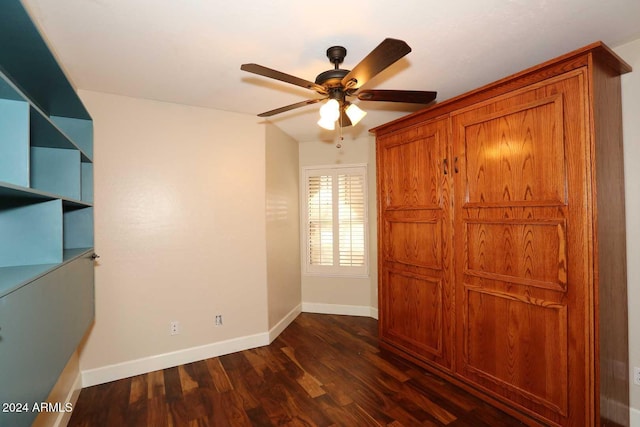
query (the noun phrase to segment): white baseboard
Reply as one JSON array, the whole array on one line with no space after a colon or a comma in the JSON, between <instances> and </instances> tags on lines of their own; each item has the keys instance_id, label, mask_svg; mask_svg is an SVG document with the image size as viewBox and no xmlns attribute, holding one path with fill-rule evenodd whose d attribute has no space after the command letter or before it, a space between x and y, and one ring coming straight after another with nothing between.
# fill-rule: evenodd
<instances>
[{"instance_id":1,"label":"white baseboard","mask_svg":"<svg viewBox=\"0 0 640 427\"><path fill-rule=\"evenodd\" d=\"M633 427L640 427L640 410L633 408L631 408L630 413L630 426Z\"/></svg>"},{"instance_id":2,"label":"white baseboard","mask_svg":"<svg viewBox=\"0 0 640 427\"><path fill-rule=\"evenodd\" d=\"M346 305L334 304L314 303L302 302L302 312L310 313L327 314L349 315L356 316L377 318L378 310L372 307L366 306Z\"/></svg>"},{"instance_id":3,"label":"white baseboard","mask_svg":"<svg viewBox=\"0 0 640 427\"><path fill-rule=\"evenodd\" d=\"M268 345L302 312L349 315L377 318L378 310L373 307L346 305L308 303L303 303L293 309L268 332L180 350L87 370L81 371L81 383L83 388L133 376L177 366L184 364L258 347Z\"/></svg>"},{"instance_id":4,"label":"white baseboard","mask_svg":"<svg viewBox=\"0 0 640 427\"><path fill-rule=\"evenodd\" d=\"M302 308L301 303L293 309L282 319L272 328L269 331L269 343L273 342L292 321L302 312L301 306Z\"/></svg>"},{"instance_id":5,"label":"white baseboard","mask_svg":"<svg viewBox=\"0 0 640 427\"><path fill-rule=\"evenodd\" d=\"M82 371L82 386L87 387L146 373L223 355L268 345L270 334L265 332L257 334L175 351L97 368Z\"/></svg>"}]
</instances>

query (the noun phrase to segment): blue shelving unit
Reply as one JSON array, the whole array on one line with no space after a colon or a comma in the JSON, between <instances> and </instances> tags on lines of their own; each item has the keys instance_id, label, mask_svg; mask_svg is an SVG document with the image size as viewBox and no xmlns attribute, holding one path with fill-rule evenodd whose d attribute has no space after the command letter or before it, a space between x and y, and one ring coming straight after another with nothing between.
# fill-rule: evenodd
<instances>
[{"instance_id":1,"label":"blue shelving unit","mask_svg":"<svg viewBox=\"0 0 640 427\"><path fill-rule=\"evenodd\" d=\"M2 0L0 4L0 403L20 403L28 406L45 401L61 372L94 319L93 204L93 127L91 118L24 9L18 0ZM38 412L0 412L0 426L30 426Z\"/></svg>"}]
</instances>

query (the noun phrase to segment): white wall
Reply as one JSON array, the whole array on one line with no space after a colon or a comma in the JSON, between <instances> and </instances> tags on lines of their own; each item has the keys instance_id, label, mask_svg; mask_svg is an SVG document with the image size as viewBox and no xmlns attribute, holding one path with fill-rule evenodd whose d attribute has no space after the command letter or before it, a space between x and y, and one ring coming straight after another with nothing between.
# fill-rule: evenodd
<instances>
[{"instance_id":1,"label":"white wall","mask_svg":"<svg viewBox=\"0 0 640 427\"><path fill-rule=\"evenodd\" d=\"M299 170L298 166L299 148L298 142L272 124L266 124L266 232L268 307L271 338L275 337L301 310L301 287L299 241Z\"/></svg>"},{"instance_id":2,"label":"white wall","mask_svg":"<svg viewBox=\"0 0 640 427\"><path fill-rule=\"evenodd\" d=\"M332 312L343 314L372 315L377 318L377 286L376 189L375 138L371 135L355 139L345 138L340 149L336 148L335 142L331 143L316 141L304 142L300 144L300 167L319 165L348 164L367 164L368 172L369 217L369 235L370 273L368 278L351 278L302 275L302 291L303 311Z\"/></svg>"},{"instance_id":3,"label":"white wall","mask_svg":"<svg viewBox=\"0 0 640 427\"><path fill-rule=\"evenodd\" d=\"M639 189L640 177L640 112L640 38L615 49L618 54L633 67L634 71L622 76L623 131L625 171L625 189L627 240L628 294L630 363L632 371L634 366L640 367L640 220L640 193ZM631 416L631 426L640 427L640 386L634 385L632 381L630 386Z\"/></svg>"},{"instance_id":4,"label":"white wall","mask_svg":"<svg viewBox=\"0 0 640 427\"><path fill-rule=\"evenodd\" d=\"M265 131L253 116L85 91L79 93L94 120L95 170L95 246L100 258L96 271L96 321L81 354L80 365L85 386L209 356L218 352L266 343L268 327L265 212ZM175 320L181 323L181 334L169 336L169 322ZM214 314L223 314L224 326L214 327Z\"/></svg>"}]
</instances>

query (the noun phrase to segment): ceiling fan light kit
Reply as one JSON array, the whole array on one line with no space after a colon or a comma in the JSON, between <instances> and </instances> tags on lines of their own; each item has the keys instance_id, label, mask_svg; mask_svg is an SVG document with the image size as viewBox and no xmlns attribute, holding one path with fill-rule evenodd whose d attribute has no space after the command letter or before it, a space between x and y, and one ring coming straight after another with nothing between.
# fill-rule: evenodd
<instances>
[{"instance_id":1,"label":"ceiling fan light kit","mask_svg":"<svg viewBox=\"0 0 640 427\"><path fill-rule=\"evenodd\" d=\"M367 113L361 109L357 105L346 102L345 114L348 116L353 126L355 125L366 116Z\"/></svg>"},{"instance_id":2,"label":"ceiling fan light kit","mask_svg":"<svg viewBox=\"0 0 640 427\"><path fill-rule=\"evenodd\" d=\"M351 70L338 68L345 58L347 52L346 48L339 46L333 46L327 49L326 55L335 68L320 73L313 82L256 64L252 63L242 65L241 70L278 80L314 91L323 96L322 98L311 99L300 102L258 114L259 117L268 117L329 99L320 109L320 119L317 124L326 130L334 130L336 122L342 127L356 125L367 113L347 100L347 97L355 97L362 101L374 101L428 104L435 100L438 93L431 91L395 90L360 90L362 86L373 77L409 53L411 49L404 41L390 38L386 38L358 64Z\"/></svg>"},{"instance_id":3,"label":"ceiling fan light kit","mask_svg":"<svg viewBox=\"0 0 640 427\"><path fill-rule=\"evenodd\" d=\"M320 109L320 120L318 121L318 125L323 128L329 130L335 130L335 122L339 119L340 115L340 105L338 101L334 99L329 99Z\"/></svg>"},{"instance_id":4,"label":"ceiling fan light kit","mask_svg":"<svg viewBox=\"0 0 640 427\"><path fill-rule=\"evenodd\" d=\"M333 120L326 119L321 117L318 121L317 124L321 127L327 130L335 130L335 121Z\"/></svg>"}]
</instances>

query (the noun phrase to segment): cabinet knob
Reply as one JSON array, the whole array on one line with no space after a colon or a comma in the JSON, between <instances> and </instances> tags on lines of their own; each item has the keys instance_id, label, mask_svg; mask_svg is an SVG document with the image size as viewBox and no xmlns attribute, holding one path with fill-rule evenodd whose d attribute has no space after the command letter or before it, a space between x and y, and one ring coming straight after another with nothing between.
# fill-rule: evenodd
<instances>
[{"instance_id":1,"label":"cabinet knob","mask_svg":"<svg viewBox=\"0 0 640 427\"><path fill-rule=\"evenodd\" d=\"M98 254L94 253L91 256L91 257L94 261L95 260L98 258L100 258L100 256Z\"/></svg>"}]
</instances>

